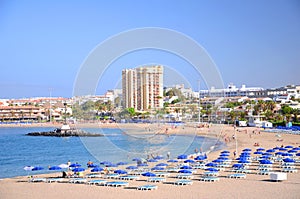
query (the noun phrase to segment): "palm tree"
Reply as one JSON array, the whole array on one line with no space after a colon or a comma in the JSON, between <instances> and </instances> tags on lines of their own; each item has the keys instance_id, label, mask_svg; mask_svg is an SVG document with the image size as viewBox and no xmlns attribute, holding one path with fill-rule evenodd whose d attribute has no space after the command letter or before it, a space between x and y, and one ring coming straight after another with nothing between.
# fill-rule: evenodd
<instances>
[{"instance_id":1,"label":"palm tree","mask_svg":"<svg viewBox=\"0 0 300 199\"><path fill-rule=\"evenodd\" d=\"M193 117L195 113L198 109L196 104L191 104L190 106L189 104L189 109L191 113L192 117Z\"/></svg>"},{"instance_id":2,"label":"palm tree","mask_svg":"<svg viewBox=\"0 0 300 199\"><path fill-rule=\"evenodd\" d=\"M298 122L299 109L292 109L292 114L294 115L293 120L293 122Z\"/></svg>"}]
</instances>

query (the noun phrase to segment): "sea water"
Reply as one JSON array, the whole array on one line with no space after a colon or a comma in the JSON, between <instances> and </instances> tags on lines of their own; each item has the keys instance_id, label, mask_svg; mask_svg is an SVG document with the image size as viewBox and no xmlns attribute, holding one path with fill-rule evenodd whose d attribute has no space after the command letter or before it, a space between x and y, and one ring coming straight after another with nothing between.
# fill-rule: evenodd
<instances>
[{"instance_id":1,"label":"sea water","mask_svg":"<svg viewBox=\"0 0 300 199\"><path fill-rule=\"evenodd\" d=\"M128 134L119 129L109 129L91 128L83 129L89 132L96 133L101 133L106 136L100 137L65 137L26 136L27 133L32 132L53 130L53 128L42 128L38 127L30 128L22 128L15 127L11 128L0 128L0 178L4 178L11 177L36 174L49 172L47 167L62 164L66 164L69 160L73 163L77 162L86 168L86 163L90 160L97 164L103 161L109 161L115 163L122 161L131 164L136 164L132 159L137 157L144 158L150 158L159 155L167 158L167 152L172 158L176 158L181 154L192 154L196 150L208 151L214 147L214 150L220 149L225 146L216 139L206 138L193 135L182 135L140 134ZM42 166L45 170L37 171L26 171L22 168L26 166Z\"/></svg>"}]
</instances>

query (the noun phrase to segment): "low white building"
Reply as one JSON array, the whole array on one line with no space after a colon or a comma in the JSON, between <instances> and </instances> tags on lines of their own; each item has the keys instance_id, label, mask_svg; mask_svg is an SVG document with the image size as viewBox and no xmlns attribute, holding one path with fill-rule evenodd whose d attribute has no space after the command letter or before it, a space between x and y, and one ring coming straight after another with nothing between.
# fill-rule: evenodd
<instances>
[{"instance_id":1,"label":"low white building","mask_svg":"<svg viewBox=\"0 0 300 199\"><path fill-rule=\"evenodd\" d=\"M265 128L272 128L273 126L274 125L270 122L266 121L262 121L261 124L262 126L260 127Z\"/></svg>"}]
</instances>

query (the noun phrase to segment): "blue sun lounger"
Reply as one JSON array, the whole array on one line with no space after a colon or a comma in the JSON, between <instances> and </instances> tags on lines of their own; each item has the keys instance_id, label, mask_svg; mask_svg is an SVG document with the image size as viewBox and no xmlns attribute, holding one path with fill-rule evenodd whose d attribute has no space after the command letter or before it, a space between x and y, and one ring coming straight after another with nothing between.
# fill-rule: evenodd
<instances>
[{"instance_id":1,"label":"blue sun lounger","mask_svg":"<svg viewBox=\"0 0 300 199\"><path fill-rule=\"evenodd\" d=\"M226 177L231 178L246 178L246 174L242 173L236 173L234 174L230 174Z\"/></svg>"},{"instance_id":2,"label":"blue sun lounger","mask_svg":"<svg viewBox=\"0 0 300 199\"><path fill-rule=\"evenodd\" d=\"M104 185L108 182L105 180L89 180L91 181L87 182L87 184L92 185L92 184L95 185Z\"/></svg>"},{"instance_id":3,"label":"blue sun lounger","mask_svg":"<svg viewBox=\"0 0 300 199\"><path fill-rule=\"evenodd\" d=\"M101 174L87 174L86 177L89 178L100 178L101 176Z\"/></svg>"},{"instance_id":4,"label":"blue sun lounger","mask_svg":"<svg viewBox=\"0 0 300 199\"><path fill-rule=\"evenodd\" d=\"M30 182L45 182L48 180L45 178L33 178L28 181Z\"/></svg>"},{"instance_id":5,"label":"blue sun lounger","mask_svg":"<svg viewBox=\"0 0 300 199\"><path fill-rule=\"evenodd\" d=\"M137 190L156 190L158 188L157 185L145 185L137 187Z\"/></svg>"},{"instance_id":6,"label":"blue sun lounger","mask_svg":"<svg viewBox=\"0 0 300 199\"><path fill-rule=\"evenodd\" d=\"M48 184L49 183L56 182L62 182L65 180L62 178L51 178L47 179Z\"/></svg>"},{"instance_id":7,"label":"blue sun lounger","mask_svg":"<svg viewBox=\"0 0 300 199\"><path fill-rule=\"evenodd\" d=\"M204 176L219 176L219 172L215 171L207 171L209 172L204 172Z\"/></svg>"},{"instance_id":8,"label":"blue sun lounger","mask_svg":"<svg viewBox=\"0 0 300 199\"><path fill-rule=\"evenodd\" d=\"M179 181L175 181L174 184L175 185L192 185L193 183L193 181L189 180L177 180Z\"/></svg>"},{"instance_id":9,"label":"blue sun lounger","mask_svg":"<svg viewBox=\"0 0 300 199\"><path fill-rule=\"evenodd\" d=\"M119 179L122 180L138 180L141 178L138 176L132 175L129 175L125 176L120 176Z\"/></svg>"},{"instance_id":10,"label":"blue sun lounger","mask_svg":"<svg viewBox=\"0 0 300 199\"><path fill-rule=\"evenodd\" d=\"M88 181L84 178L74 178L76 179L72 179L68 182L73 183L85 183Z\"/></svg>"},{"instance_id":11,"label":"blue sun lounger","mask_svg":"<svg viewBox=\"0 0 300 199\"><path fill-rule=\"evenodd\" d=\"M159 172L155 173L157 175L155 176L161 177L165 177L170 176L170 173L166 172Z\"/></svg>"},{"instance_id":12,"label":"blue sun lounger","mask_svg":"<svg viewBox=\"0 0 300 199\"><path fill-rule=\"evenodd\" d=\"M270 171L260 170L260 172L259 170L257 174L262 175L271 175L269 174L273 172Z\"/></svg>"},{"instance_id":13,"label":"blue sun lounger","mask_svg":"<svg viewBox=\"0 0 300 199\"><path fill-rule=\"evenodd\" d=\"M180 174L176 176L176 178L181 179L191 179L195 177L191 174Z\"/></svg>"},{"instance_id":14,"label":"blue sun lounger","mask_svg":"<svg viewBox=\"0 0 300 199\"><path fill-rule=\"evenodd\" d=\"M200 178L200 181L209 182L214 182L219 181L219 178L217 177L207 176L203 176L205 177Z\"/></svg>"},{"instance_id":15,"label":"blue sun lounger","mask_svg":"<svg viewBox=\"0 0 300 199\"><path fill-rule=\"evenodd\" d=\"M118 181L114 181L112 182L108 182L104 185L108 186L117 187L122 187L123 186L124 187L129 185L129 183L128 182Z\"/></svg>"},{"instance_id":16,"label":"blue sun lounger","mask_svg":"<svg viewBox=\"0 0 300 199\"><path fill-rule=\"evenodd\" d=\"M120 177L120 175L115 173L113 174L107 174L105 177L105 178L110 179L116 179Z\"/></svg>"},{"instance_id":17,"label":"blue sun lounger","mask_svg":"<svg viewBox=\"0 0 300 199\"><path fill-rule=\"evenodd\" d=\"M164 182L167 180L165 178L159 177L151 177L153 178L148 178L148 180L146 181L151 182Z\"/></svg>"},{"instance_id":18,"label":"blue sun lounger","mask_svg":"<svg viewBox=\"0 0 300 199\"><path fill-rule=\"evenodd\" d=\"M299 171L297 169L293 168L286 168L282 169L282 172L291 173L296 173Z\"/></svg>"}]
</instances>

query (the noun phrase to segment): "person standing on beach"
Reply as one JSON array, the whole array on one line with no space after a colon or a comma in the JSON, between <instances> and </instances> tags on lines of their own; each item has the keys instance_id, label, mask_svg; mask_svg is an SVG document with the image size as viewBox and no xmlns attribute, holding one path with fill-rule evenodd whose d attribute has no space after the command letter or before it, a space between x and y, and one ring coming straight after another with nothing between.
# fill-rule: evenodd
<instances>
[{"instance_id":1,"label":"person standing on beach","mask_svg":"<svg viewBox=\"0 0 300 199\"><path fill-rule=\"evenodd\" d=\"M70 170L70 167L71 163L69 159L67 163L68 166L68 170Z\"/></svg>"},{"instance_id":2,"label":"person standing on beach","mask_svg":"<svg viewBox=\"0 0 300 199\"><path fill-rule=\"evenodd\" d=\"M170 152L167 152L167 159L170 159Z\"/></svg>"}]
</instances>

